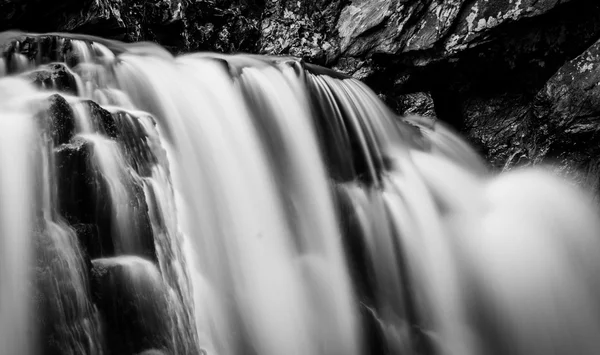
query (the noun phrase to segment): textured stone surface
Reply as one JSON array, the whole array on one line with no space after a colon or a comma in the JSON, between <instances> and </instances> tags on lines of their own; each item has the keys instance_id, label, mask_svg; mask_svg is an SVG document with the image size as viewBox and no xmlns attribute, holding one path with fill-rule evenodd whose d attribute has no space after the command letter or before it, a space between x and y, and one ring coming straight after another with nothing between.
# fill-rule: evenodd
<instances>
[{"instance_id":1,"label":"textured stone surface","mask_svg":"<svg viewBox=\"0 0 600 355\"><path fill-rule=\"evenodd\" d=\"M477 128L477 135L482 137L482 144L492 151L489 155L507 166L526 164L551 163L558 165L559 170L575 178L584 185L599 189L600 143L600 89L597 85L600 81L600 42L596 42L582 54L567 63L556 72L530 102L516 102L512 112L516 113L512 119L505 119L502 124L484 124Z\"/></svg>"}]
</instances>

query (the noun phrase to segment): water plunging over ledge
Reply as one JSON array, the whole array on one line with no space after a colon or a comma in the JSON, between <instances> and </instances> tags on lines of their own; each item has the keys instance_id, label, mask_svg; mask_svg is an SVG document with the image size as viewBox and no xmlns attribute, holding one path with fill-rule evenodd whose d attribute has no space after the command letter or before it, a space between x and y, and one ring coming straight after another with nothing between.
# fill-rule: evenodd
<instances>
[{"instance_id":1,"label":"water plunging over ledge","mask_svg":"<svg viewBox=\"0 0 600 355\"><path fill-rule=\"evenodd\" d=\"M394 354L596 354L600 346L600 225L595 208L582 193L547 171L527 170L494 176L470 147L441 123L415 117L399 119L361 82L292 58L204 53L174 57L154 44L125 44L92 37L67 34L38 35L0 32L0 348L0 355L115 354L325 355Z\"/></svg>"}]
</instances>

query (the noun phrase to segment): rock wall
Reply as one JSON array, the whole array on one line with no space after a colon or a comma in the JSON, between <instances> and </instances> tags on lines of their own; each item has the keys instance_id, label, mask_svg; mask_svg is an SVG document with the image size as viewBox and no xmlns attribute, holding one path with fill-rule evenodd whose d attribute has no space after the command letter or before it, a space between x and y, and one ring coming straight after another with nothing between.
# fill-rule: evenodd
<instances>
[{"instance_id":1,"label":"rock wall","mask_svg":"<svg viewBox=\"0 0 600 355\"><path fill-rule=\"evenodd\" d=\"M364 80L393 108L401 114L431 115L448 122L468 136L495 168L502 169L518 164L528 164L549 161L557 162L566 171L577 171L583 182L596 186L595 168L597 164L595 139L598 95L595 88L600 34L600 4L595 0L153 0L8 0L0 3L0 30L15 29L40 32L58 31L79 32L129 41L147 40L159 42L173 52L204 50L224 52L244 52L298 56L309 62L329 67Z\"/></svg>"}]
</instances>

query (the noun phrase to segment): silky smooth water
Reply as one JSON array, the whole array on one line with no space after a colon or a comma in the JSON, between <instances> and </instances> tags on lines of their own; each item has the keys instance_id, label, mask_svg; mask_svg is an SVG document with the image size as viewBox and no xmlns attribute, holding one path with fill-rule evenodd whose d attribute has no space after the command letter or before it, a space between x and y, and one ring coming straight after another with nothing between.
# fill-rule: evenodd
<instances>
[{"instance_id":1,"label":"silky smooth water","mask_svg":"<svg viewBox=\"0 0 600 355\"><path fill-rule=\"evenodd\" d=\"M599 277L600 229L596 207L571 184L540 168L493 175L470 147L442 123L419 117L398 118L362 83L289 58L244 55L194 54L174 57L154 44L125 44L80 36L53 39L12 33L22 41L47 41L54 52L33 55L15 41L0 65L0 175L0 354L137 354L146 351L162 354L345 354L595 354L600 347ZM33 88L32 70L48 70L48 61L65 62L77 93L62 93L59 80Z\"/></svg>"}]
</instances>

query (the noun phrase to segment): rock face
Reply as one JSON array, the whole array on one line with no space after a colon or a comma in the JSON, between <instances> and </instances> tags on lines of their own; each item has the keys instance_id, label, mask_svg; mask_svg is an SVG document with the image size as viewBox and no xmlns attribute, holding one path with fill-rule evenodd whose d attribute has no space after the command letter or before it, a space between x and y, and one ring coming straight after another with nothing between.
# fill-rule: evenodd
<instances>
[{"instance_id":1,"label":"rock face","mask_svg":"<svg viewBox=\"0 0 600 355\"><path fill-rule=\"evenodd\" d=\"M593 0L233 0L132 0L62 1L14 0L0 3L0 30L60 31L79 32L130 41L148 40L159 42L173 52L204 50L224 52L244 52L298 56L309 62L330 67L365 81L398 113L435 116L465 133L487 158L492 166L499 169L519 164L558 160L566 167L587 170L593 165L596 91L593 86L597 65L595 42L600 38L600 3ZM48 81L41 72L35 80Z\"/></svg>"},{"instance_id":2,"label":"rock face","mask_svg":"<svg viewBox=\"0 0 600 355\"><path fill-rule=\"evenodd\" d=\"M482 119L480 127L476 128L486 147L498 148L491 156L497 157L491 161L498 164L503 163L509 166L523 164L535 164L547 162L555 164L565 173L575 178L584 185L598 190L600 179L598 172L600 147L598 143L600 116L600 90L598 86L600 79L600 42L596 42L582 54L568 62L555 73L535 96L516 111L516 115L503 126L488 124Z\"/></svg>"},{"instance_id":3,"label":"rock face","mask_svg":"<svg viewBox=\"0 0 600 355\"><path fill-rule=\"evenodd\" d=\"M174 349L171 340L173 336L169 317L168 290L157 269L151 262L137 257L128 256L115 258L97 259L93 261L92 278L91 282L93 295L100 311L104 322L109 354L136 354L144 350L143 354L162 354L162 351L145 351L145 349Z\"/></svg>"}]
</instances>

